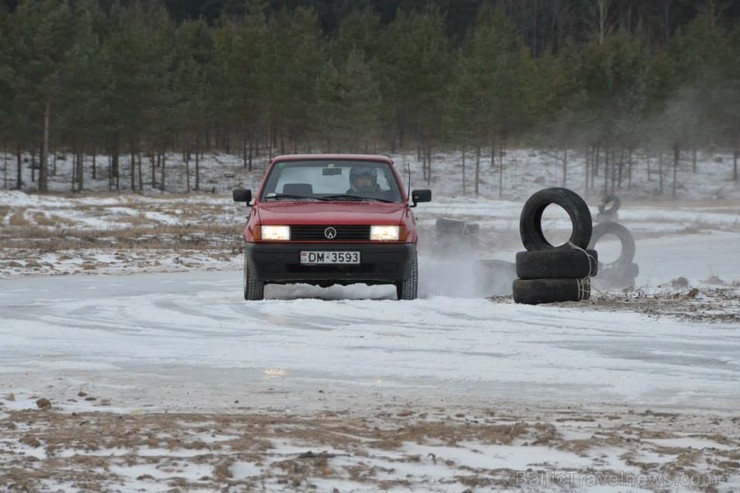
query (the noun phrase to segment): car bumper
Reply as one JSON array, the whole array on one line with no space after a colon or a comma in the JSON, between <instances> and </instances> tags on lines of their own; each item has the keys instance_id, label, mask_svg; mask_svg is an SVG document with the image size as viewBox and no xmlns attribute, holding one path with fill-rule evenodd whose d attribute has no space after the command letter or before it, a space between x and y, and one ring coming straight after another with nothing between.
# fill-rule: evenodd
<instances>
[{"instance_id":1,"label":"car bumper","mask_svg":"<svg viewBox=\"0 0 740 493\"><path fill-rule=\"evenodd\" d=\"M286 244L248 243L246 247L248 268L256 280L277 283L306 282L331 282L339 284L349 284L359 282L370 283L389 283L407 280L411 273L412 260L416 252L416 247L413 243L391 244L338 244L294 243ZM361 263L354 265L308 265L299 263L301 251L360 251Z\"/></svg>"}]
</instances>

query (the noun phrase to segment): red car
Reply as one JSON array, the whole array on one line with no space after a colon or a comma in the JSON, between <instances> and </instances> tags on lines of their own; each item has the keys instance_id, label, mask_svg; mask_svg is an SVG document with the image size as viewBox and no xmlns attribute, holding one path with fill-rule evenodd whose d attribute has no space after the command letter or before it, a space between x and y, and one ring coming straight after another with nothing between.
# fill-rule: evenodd
<instances>
[{"instance_id":1,"label":"red car","mask_svg":"<svg viewBox=\"0 0 740 493\"><path fill-rule=\"evenodd\" d=\"M431 201L431 190L416 190L411 193L411 205L401 179L390 158L377 155L331 154L280 155L272 160L257 193L253 196L250 190L239 189L233 191L233 200L251 205L245 230L244 295L245 300L263 300L265 284L307 283L322 286L358 283L395 285L398 299L411 300L417 297L418 277L417 246L418 234L412 209L417 203Z\"/></svg>"}]
</instances>

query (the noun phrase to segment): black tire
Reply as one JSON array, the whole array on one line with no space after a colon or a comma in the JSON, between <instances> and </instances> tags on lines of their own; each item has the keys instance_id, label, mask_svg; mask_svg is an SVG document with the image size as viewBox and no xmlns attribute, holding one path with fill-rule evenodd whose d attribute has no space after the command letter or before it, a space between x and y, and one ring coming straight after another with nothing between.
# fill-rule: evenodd
<instances>
[{"instance_id":1,"label":"black tire","mask_svg":"<svg viewBox=\"0 0 740 493\"><path fill-rule=\"evenodd\" d=\"M438 234L467 235L472 235L477 234L480 229L480 224L470 221L462 221L459 219L448 219L441 217L433 224Z\"/></svg>"},{"instance_id":2,"label":"black tire","mask_svg":"<svg viewBox=\"0 0 740 493\"><path fill-rule=\"evenodd\" d=\"M474 222L459 220L442 218L438 218L435 223L435 227L437 234L444 235L444 234L455 235L468 235L477 234L479 230L479 224Z\"/></svg>"},{"instance_id":3,"label":"black tire","mask_svg":"<svg viewBox=\"0 0 740 493\"><path fill-rule=\"evenodd\" d=\"M629 230L619 223L609 222L605 222L593 226L591 239L588 248L593 250L599 239L608 234L613 234L621 241L621 251L619 257L614 261L607 264L602 264L602 268L607 269L616 268L622 266L626 266L632 263L635 253L635 241Z\"/></svg>"},{"instance_id":4,"label":"black tire","mask_svg":"<svg viewBox=\"0 0 740 493\"><path fill-rule=\"evenodd\" d=\"M516 254L516 271L518 279L550 279L591 277L598 274L598 255L596 251L591 249L584 250L576 249L565 250L521 251Z\"/></svg>"},{"instance_id":5,"label":"black tire","mask_svg":"<svg viewBox=\"0 0 740 493\"><path fill-rule=\"evenodd\" d=\"M581 279L530 279L528 280L518 279L513 282L513 298L516 303L533 305L544 303L571 301L580 301L589 299L591 288L590 278L585 278Z\"/></svg>"},{"instance_id":6,"label":"black tire","mask_svg":"<svg viewBox=\"0 0 740 493\"><path fill-rule=\"evenodd\" d=\"M412 255L411 264L411 271L409 277L404 281L396 283L397 299L400 300L414 300L417 298L418 290L418 260L417 253L414 251Z\"/></svg>"},{"instance_id":7,"label":"black tire","mask_svg":"<svg viewBox=\"0 0 740 493\"><path fill-rule=\"evenodd\" d=\"M601 203L598 207L599 213L608 216L615 216L621 205L621 199L617 196L612 194L608 194L603 198Z\"/></svg>"},{"instance_id":8,"label":"black tire","mask_svg":"<svg viewBox=\"0 0 740 493\"><path fill-rule=\"evenodd\" d=\"M590 211L584 200L577 194L569 189L558 187L552 187L535 193L525 202L520 218L520 233L523 244L526 250L533 251L555 249L569 249L573 246L584 249L588 246L592 232L592 219ZM559 246L554 246L547 241L543 234L541 221L544 209L551 204L558 205L566 211L572 222L572 233L567 243Z\"/></svg>"},{"instance_id":9,"label":"black tire","mask_svg":"<svg viewBox=\"0 0 740 493\"><path fill-rule=\"evenodd\" d=\"M257 281L250 273L248 267L248 261L245 253L243 272L243 287L244 299L248 301L255 301L264 299L264 288L265 284L264 281Z\"/></svg>"}]
</instances>

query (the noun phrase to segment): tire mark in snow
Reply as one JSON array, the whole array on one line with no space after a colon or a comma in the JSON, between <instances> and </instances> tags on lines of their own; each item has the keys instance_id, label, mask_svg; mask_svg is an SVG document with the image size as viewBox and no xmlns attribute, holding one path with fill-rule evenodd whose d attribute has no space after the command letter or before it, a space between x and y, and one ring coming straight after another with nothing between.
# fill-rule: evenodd
<instances>
[{"instance_id":1,"label":"tire mark in snow","mask_svg":"<svg viewBox=\"0 0 740 493\"><path fill-rule=\"evenodd\" d=\"M310 298L299 298L300 289L290 290L291 299L274 299L246 304L241 298L239 273L234 272L115 277L8 280L0 296L3 319L0 335L8 352L2 363L5 368L19 367L51 378L71 374L88 365L97 378L108 379L107 368L115 367L131 382L145 381L154 389L171 384L173 378L182 379L188 386L209 385L220 376L226 386L236 381L226 374L241 375L245 385L262 385L265 378L271 378L270 388L295 390L312 383L332 381L332 386L399 386L432 395L452 395L462 398L654 403L661 405L695 405L730 406L740 391L739 338L726 327L664 319L654 320L638 314L589 311L576 306L531 307L480 299L440 297L404 302L388 299L367 299L368 287L338 290L354 299L316 299L317 294L335 296L338 291L303 288ZM161 376L152 375L152 368L160 368Z\"/></svg>"}]
</instances>

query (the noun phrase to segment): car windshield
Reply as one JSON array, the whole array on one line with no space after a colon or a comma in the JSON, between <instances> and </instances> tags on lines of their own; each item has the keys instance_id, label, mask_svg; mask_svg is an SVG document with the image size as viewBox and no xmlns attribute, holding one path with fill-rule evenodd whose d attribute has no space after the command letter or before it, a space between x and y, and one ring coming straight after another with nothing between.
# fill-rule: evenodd
<instances>
[{"instance_id":1,"label":"car windshield","mask_svg":"<svg viewBox=\"0 0 740 493\"><path fill-rule=\"evenodd\" d=\"M273 167L262 191L261 200L328 200L402 202L402 194L394 173L388 163L380 161L339 160L280 161Z\"/></svg>"}]
</instances>

